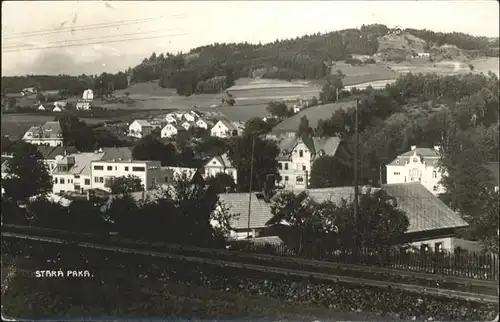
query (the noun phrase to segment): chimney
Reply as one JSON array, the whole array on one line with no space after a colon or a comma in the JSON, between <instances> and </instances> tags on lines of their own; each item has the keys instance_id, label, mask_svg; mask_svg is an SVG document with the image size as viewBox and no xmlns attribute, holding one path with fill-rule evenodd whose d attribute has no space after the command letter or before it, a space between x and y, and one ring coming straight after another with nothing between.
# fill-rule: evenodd
<instances>
[{"instance_id":1,"label":"chimney","mask_svg":"<svg viewBox=\"0 0 500 322\"><path fill-rule=\"evenodd\" d=\"M418 147L416 145L412 145L411 148L412 151L416 149Z\"/></svg>"},{"instance_id":2,"label":"chimney","mask_svg":"<svg viewBox=\"0 0 500 322\"><path fill-rule=\"evenodd\" d=\"M434 150L438 152L440 152L440 146L434 146Z\"/></svg>"}]
</instances>

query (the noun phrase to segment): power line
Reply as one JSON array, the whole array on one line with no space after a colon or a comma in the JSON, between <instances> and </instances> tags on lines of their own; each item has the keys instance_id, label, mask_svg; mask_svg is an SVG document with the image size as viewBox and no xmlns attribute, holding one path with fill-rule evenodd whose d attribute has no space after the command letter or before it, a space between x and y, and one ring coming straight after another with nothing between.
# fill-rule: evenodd
<instances>
[{"instance_id":1,"label":"power line","mask_svg":"<svg viewBox=\"0 0 500 322\"><path fill-rule=\"evenodd\" d=\"M146 18L130 20L124 20L112 22L84 25L74 27L58 28L50 29L35 31L14 33L7 36L2 38L4 40L19 38L24 38L54 34L65 32L76 32L84 30L88 30L99 29L118 26L118 27L126 25L145 23L159 19L163 19L163 16L152 18ZM171 18L176 18L185 16L187 14L183 13L181 14L176 14L168 16Z\"/></svg>"},{"instance_id":2,"label":"power line","mask_svg":"<svg viewBox=\"0 0 500 322\"><path fill-rule=\"evenodd\" d=\"M173 31L177 29L171 29L169 30L160 30L148 31L133 33L117 35L113 35L100 37L96 38L97 37L84 38L72 40L67 40L51 42L43 44L43 45L48 46L59 44L64 44L68 42L91 41L109 38L118 37L134 36L137 35L154 33L158 32ZM18 45L14 45L3 47L2 48L2 52L5 48L5 50L14 49L23 49L21 48L16 48L19 47L24 47L29 46L34 47L42 45L40 44L16 44ZM39 48L41 47L36 47Z\"/></svg>"},{"instance_id":3,"label":"power line","mask_svg":"<svg viewBox=\"0 0 500 322\"><path fill-rule=\"evenodd\" d=\"M40 50L56 48L60 48L73 47L89 45L114 43L132 41L140 40L155 39L169 37L173 37L185 35L188 33L180 33L178 34L171 34L155 36L150 37L132 38L116 40L101 41L97 42L93 42L77 44L69 44L65 45L53 46L38 48L17 49L4 51L2 49L2 53L6 53L26 51L36 50Z\"/></svg>"}]
</instances>

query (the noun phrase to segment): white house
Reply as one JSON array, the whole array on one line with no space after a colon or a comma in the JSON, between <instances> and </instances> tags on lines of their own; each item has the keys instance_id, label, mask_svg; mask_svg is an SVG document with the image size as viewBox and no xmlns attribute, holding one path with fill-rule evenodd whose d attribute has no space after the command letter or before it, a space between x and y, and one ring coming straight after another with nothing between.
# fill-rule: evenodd
<instances>
[{"instance_id":1,"label":"white house","mask_svg":"<svg viewBox=\"0 0 500 322\"><path fill-rule=\"evenodd\" d=\"M98 152L96 153L78 153L66 156L57 163L56 169L52 172L53 186L53 193L70 192L68 191L81 192L91 189L91 162L94 161L99 160L104 156L104 152Z\"/></svg>"},{"instance_id":2,"label":"white house","mask_svg":"<svg viewBox=\"0 0 500 322\"><path fill-rule=\"evenodd\" d=\"M90 89L88 89L84 91L82 97L83 100L92 101L94 98L94 94L92 90Z\"/></svg>"},{"instance_id":3,"label":"white house","mask_svg":"<svg viewBox=\"0 0 500 322\"><path fill-rule=\"evenodd\" d=\"M196 127L206 129L208 129L209 125L209 121L206 121L200 118L195 122Z\"/></svg>"},{"instance_id":4,"label":"white house","mask_svg":"<svg viewBox=\"0 0 500 322\"><path fill-rule=\"evenodd\" d=\"M55 106L52 110L54 112L62 112L64 109L63 108L59 106Z\"/></svg>"},{"instance_id":5,"label":"white house","mask_svg":"<svg viewBox=\"0 0 500 322\"><path fill-rule=\"evenodd\" d=\"M185 131L185 128L181 126L174 124L167 124L161 131L161 137L164 138L170 138L178 134L180 130L181 131Z\"/></svg>"},{"instance_id":6,"label":"white house","mask_svg":"<svg viewBox=\"0 0 500 322\"><path fill-rule=\"evenodd\" d=\"M219 173L223 173L227 174L233 178L235 184L237 184L237 170L232 164L228 157L227 153L220 156L216 156L211 159L205 164L204 171L204 178L211 177L215 177Z\"/></svg>"},{"instance_id":7,"label":"white house","mask_svg":"<svg viewBox=\"0 0 500 322\"><path fill-rule=\"evenodd\" d=\"M153 189L164 182L164 171L161 170L161 161L145 161L123 160L110 160L108 161L93 161L91 169L91 185L92 189L98 189L110 191L110 186L115 178L132 175L139 178L145 190Z\"/></svg>"},{"instance_id":8,"label":"white house","mask_svg":"<svg viewBox=\"0 0 500 322\"><path fill-rule=\"evenodd\" d=\"M405 183L416 182L420 182L423 186L436 195L444 193L445 191L444 187L440 184L442 177L445 172L439 167L438 162L440 158L439 150L439 146L435 146L433 149L429 148L418 148L412 145L411 150L399 156L386 166L386 174L387 184Z\"/></svg>"},{"instance_id":9,"label":"white house","mask_svg":"<svg viewBox=\"0 0 500 322\"><path fill-rule=\"evenodd\" d=\"M46 110L44 106L43 105L39 105L38 110L41 111L45 111Z\"/></svg>"},{"instance_id":10,"label":"white house","mask_svg":"<svg viewBox=\"0 0 500 322\"><path fill-rule=\"evenodd\" d=\"M190 122L194 122L197 118L196 114L194 114L189 112L184 114L183 113L183 117L186 121Z\"/></svg>"},{"instance_id":11,"label":"white house","mask_svg":"<svg viewBox=\"0 0 500 322\"><path fill-rule=\"evenodd\" d=\"M67 105L67 101L56 101L55 103L54 101L54 106L62 108L65 108Z\"/></svg>"},{"instance_id":12,"label":"white house","mask_svg":"<svg viewBox=\"0 0 500 322\"><path fill-rule=\"evenodd\" d=\"M62 146L63 144L63 135L61 127L59 122L47 122L41 126L34 126L29 129L23 136L23 140L29 143L37 145Z\"/></svg>"},{"instance_id":13,"label":"white house","mask_svg":"<svg viewBox=\"0 0 500 322\"><path fill-rule=\"evenodd\" d=\"M189 130L192 126L192 123L191 123L187 121L183 122L181 125L185 130Z\"/></svg>"},{"instance_id":14,"label":"white house","mask_svg":"<svg viewBox=\"0 0 500 322\"><path fill-rule=\"evenodd\" d=\"M153 127L148 121L144 120L136 120L130 124L129 127L128 135L134 137L141 138L151 134L153 129Z\"/></svg>"},{"instance_id":15,"label":"white house","mask_svg":"<svg viewBox=\"0 0 500 322\"><path fill-rule=\"evenodd\" d=\"M26 96L32 95L37 93L38 92L36 87L31 87L29 88L25 88L21 91L21 95Z\"/></svg>"},{"instance_id":16,"label":"white house","mask_svg":"<svg viewBox=\"0 0 500 322\"><path fill-rule=\"evenodd\" d=\"M212 127L211 132L211 136L214 136L224 138L228 137L241 135L243 133L244 127L240 122L232 122L228 120L220 120Z\"/></svg>"},{"instance_id":17,"label":"white house","mask_svg":"<svg viewBox=\"0 0 500 322\"><path fill-rule=\"evenodd\" d=\"M186 178L191 180L197 171L197 169L196 168L178 167L167 166L165 167L160 167L163 171L163 173L171 172L172 174L172 178L177 179L181 178L184 176L188 177Z\"/></svg>"},{"instance_id":18,"label":"white house","mask_svg":"<svg viewBox=\"0 0 500 322\"><path fill-rule=\"evenodd\" d=\"M75 108L78 110L90 110L92 107L91 101L83 101L79 100L76 104Z\"/></svg>"},{"instance_id":19,"label":"white house","mask_svg":"<svg viewBox=\"0 0 500 322\"><path fill-rule=\"evenodd\" d=\"M329 137L325 138L315 137L311 138L305 142L300 138L291 137L287 138L283 138L279 141L278 145L280 149L280 153L277 158L279 173L282 181L276 182L281 186L288 189L307 189L311 170L314 161L321 156L332 156L343 153L345 155L346 151L343 147L342 142L339 137Z\"/></svg>"},{"instance_id":20,"label":"white house","mask_svg":"<svg viewBox=\"0 0 500 322\"><path fill-rule=\"evenodd\" d=\"M422 53L417 53L417 57L422 58L428 58L430 57L430 53L426 52L420 52Z\"/></svg>"},{"instance_id":21,"label":"white house","mask_svg":"<svg viewBox=\"0 0 500 322\"><path fill-rule=\"evenodd\" d=\"M165 118L165 120L169 123L177 123L178 119L175 115L171 114L167 114Z\"/></svg>"}]
</instances>

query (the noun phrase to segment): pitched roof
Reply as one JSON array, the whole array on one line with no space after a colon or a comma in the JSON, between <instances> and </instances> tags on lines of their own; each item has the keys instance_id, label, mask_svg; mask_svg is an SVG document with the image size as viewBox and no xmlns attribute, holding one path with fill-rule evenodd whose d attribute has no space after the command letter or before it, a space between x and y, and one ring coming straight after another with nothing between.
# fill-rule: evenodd
<instances>
[{"instance_id":1,"label":"pitched roof","mask_svg":"<svg viewBox=\"0 0 500 322\"><path fill-rule=\"evenodd\" d=\"M42 155L43 159L53 159L58 155L64 155L65 151L64 147L60 146L53 147L49 146L47 146L40 145L36 147L38 148L37 149Z\"/></svg>"},{"instance_id":2,"label":"pitched roof","mask_svg":"<svg viewBox=\"0 0 500 322\"><path fill-rule=\"evenodd\" d=\"M209 160L206 164L206 166L210 166L210 162L214 159L216 159L223 167L228 168L232 168L233 166L229 158L227 153L224 154L220 156L216 156Z\"/></svg>"},{"instance_id":3,"label":"pitched roof","mask_svg":"<svg viewBox=\"0 0 500 322\"><path fill-rule=\"evenodd\" d=\"M399 208L405 211L410 221L408 232L426 231L439 229L450 228L467 227L468 225L459 215L454 212L420 183L401 183L399 184L389 184L383 185L382 189L395 198Z\"/></svg>"},{"instance_id":4,"label":"pitched roof","mask_svg":"<svg viewBox=\"0 0 500 322\"><path fill-rule=\"evenodd\" d=\"M33 134L33 138L39 137L48 138L62 138L62 130L59 122L55 121L53 122L47 122L40 126L32 126L26 133L32 132L31 133Z\"/></svg>"},{"instance_id":5,"label":"pitched roof","mask_svg":"<svg viewBox=\"0 0 500 322\"><path fill-rule=\"evenodd\" d=\"M152 126L148 121L144 120L136 120L132 123L137 123L142 127L152 127Z\"/></svg>"},{"instance_id":6,"label":"pitched roof","mask_svg":"<svg viewBox=\"0 0 500 322\"><path fill-rule=\"evenodd\" d=\"M380 188L359 187L360 194L365 194L369 191L373 193L381 189L391 196L395 198L399 208L403 210L409 218L410 224L407 233L426 231L448 228L453 228L466 227L468 224L455 213L437 197L419 183L402 183L400 184L390 184L384 185ZM307 189L308 195L317 202L331 201L337 204L343 199L351 202L354 198L354 187L337 187L333 188ZM271 200L278 198L279 194L276 194Z\"/></svg>"},{"instance_id":7,"label":"pitched roof","mask_svg":"<svg viewBox=\"0 0 500 322\"><path fill-rule=\"evenodd\" d=\"M303 139L294 137L287 137L280 139L278 144L280 151L277 159L283 161L290 160L291 154L294 148L298 143L302 142L306 145L310 152L314 155L322 151L327 155L331 156L335 155L338 148L341 142L341 139L337 137L313 137L308 139L306 138Z\"/></svg>"},{"instance_id":8,"label":"pitched roof","mask_svg":"<svg viewBox=\"0 0 500 322\"><path fill-rule=\"evenodd\" d=\"M99 160L105 161L118 159L127 160L132 160L132 151L130 147L103 147L102 150L104 154L103 157Z\"/></svg>"},{"instance_id":9,"label":"pitched roof","mask_svg":"<svg viewBox=\"0 0 500 322\"><path fill-rule=\"evenodd\" d=\"M99 153L80 153L69 155L63 158L59 163L67 164L69 158L74 158L75 164L66 172L58 172L56 170L55 174L60 173L58 174L64 173L76 175L81 175L90 176L91 172L90 169L92 161L99 161L105 155L104 151Z\"/></svg>"},{"instance_id":10,"label":"pitched roof","mask_svg":"<svg viewBox=\"0 0 500 322\"><path fill-rule=\"evenodd\" d=\"M249 193L226 193L222 194L219 194L219 200L231 215L237 215L231 223L231 226L235 229L244 229L248 228L248 215ZM250 228L261 228L266 227L266 223L272 218L270 204L266 202L262 199L258 199L256 193L252 193L251 204Z\"/></svg>"},{"instance_id":11,"label":"pitched roof","mask_svg":"<svg viewBox=\"0 0 500 322\"><path fill-rule=\"evenodd\" d=\"M232 122L228 120L224 119L221 119L220 121L229 131L233 131L238 129L236 125Z\"/></svg>"},{"instance_id":12,"label":"pitched roof","mask_svg":"<svg viewBox=\"0 0 500 322\"><path fill-rule=\"evenodd\" d=\"M439 152L433 149L429 148L416 148L406 152L398 156L391 162L387 165L398 165L403 166L410 161L411 156L415 154L420 157L422 161L427 163L428 165L437 166L440 157Z\"/></svg>"}]
</instances>

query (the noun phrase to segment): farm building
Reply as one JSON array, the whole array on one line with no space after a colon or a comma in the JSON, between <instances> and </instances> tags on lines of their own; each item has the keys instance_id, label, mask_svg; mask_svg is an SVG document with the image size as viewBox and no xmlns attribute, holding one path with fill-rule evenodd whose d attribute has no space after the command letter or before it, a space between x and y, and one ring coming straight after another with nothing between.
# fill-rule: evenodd
<instances>
[{"instance_id":1,"label":"farm building","mask_svg":"<svg viewBox=\"0 0 500 322\"><path fill-rule=\"evenodd\" d=\"M244 125L240 122L234 122L227 120L220 120L212 127L211 132L211 136L214 136L223 138L233 136L238 136L242 134L244 129Z\"/></svg>"},{"instance_id":2,"label":"farm building","mask_svg":"<svg viewBox=\"0 0 500 322\"><path fill-rule=\"evenodd\" d=\"M128 135L133 137L140 138L144 137L151 134L153 129L153 127L148 121L144 120L136 120L129 125Z\"/></svg>"}]
</instances>

